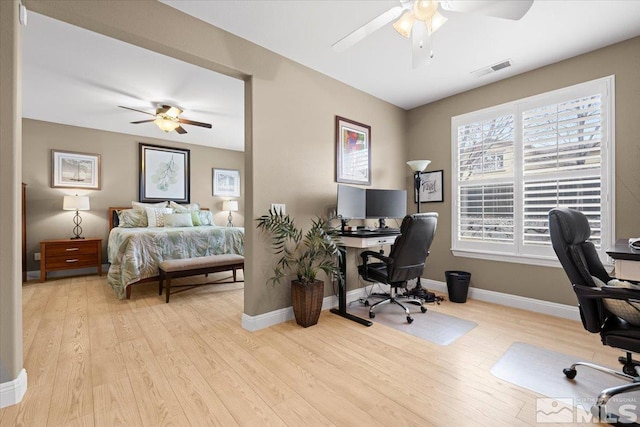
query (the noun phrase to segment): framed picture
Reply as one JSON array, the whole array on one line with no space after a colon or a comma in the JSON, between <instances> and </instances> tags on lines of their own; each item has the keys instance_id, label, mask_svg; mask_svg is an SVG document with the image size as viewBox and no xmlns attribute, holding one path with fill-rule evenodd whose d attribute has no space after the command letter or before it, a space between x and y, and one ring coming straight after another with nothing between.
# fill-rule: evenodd
<instances>
[{"instance_id":1,"label":"framed picture","mask_svg":"<svg viewBox=\"0 0 640 427\"><path fill-rule=\"evenodd\" d=\"M335 122L336 134L336 181L340 183L346 183L371 185L371 128L369 126L336 116Z\"/></svg>"},{"instance_id":2,"label":"framed picture","mask_svg":"<svg viewBox=\"0 0 640 427\"><path fill-rule=\"evenodd\" d=\"M52 156L51 179L51 188L67 188L90 189L98 190L101 188L100 179L101 175L100 166L101 155L94 154L64 151L55 150L51 150Z\"/></svg>"},{"instance_id":3,"label":"framed picture","mask_svg":"<svg viewBox=\"0 0 640 427\"><path fill-rule=\"evenodd\" d=\"M213 168L213 196L226 197L240 197L240 171L231 169L221 169Z\"/></svg>"},{"instance_id":4,"label":"framed picture","mask_svg":"<svg viewBox=\"0 0 640 427\"><path fill-rule=\"evenodd\" d=\"M420 203L435 202L444 202L443 185L443 170L437 170L439 171L423 172L420 175L421 180L420 191ZM415 197L415 203L417 203L417 191Z\"/></svg>"},{"instance_id":5,"label":"framed picture","mask_svg":"<svg viewBox=\"0 0 640 427\"><path fill-rule=\"evenodd\" d=\"M147 202L174 201L180 203L190 203L190 150L139 143L139 202Z\"/></svg>"}]
</instances>

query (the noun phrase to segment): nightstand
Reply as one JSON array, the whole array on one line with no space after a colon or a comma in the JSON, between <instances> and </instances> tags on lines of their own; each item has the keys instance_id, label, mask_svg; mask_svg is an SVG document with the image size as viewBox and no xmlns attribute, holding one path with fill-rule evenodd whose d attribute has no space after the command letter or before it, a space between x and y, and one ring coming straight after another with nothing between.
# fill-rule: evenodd
<instances>
[{"instance_id":1,"label":"nightstand","mask_svg":"<svg viewBox=\"0 0 640 427\"><path fill-rule=\"evenodd\" d=\"M40 282L46 281L46 274L52 271L67 270L91 267L96 267L98 275L102 275L102 239L94 238L88 238L84 239L62 239L44 240L40 242L41 261L40 262Z\"/></svg>"}]
</instances>

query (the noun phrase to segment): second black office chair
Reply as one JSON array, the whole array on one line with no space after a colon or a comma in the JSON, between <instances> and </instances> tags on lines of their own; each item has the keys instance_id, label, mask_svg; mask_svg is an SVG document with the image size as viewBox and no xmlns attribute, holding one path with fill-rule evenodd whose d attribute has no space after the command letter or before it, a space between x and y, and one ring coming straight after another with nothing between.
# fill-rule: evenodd
<instances>
[{"instance_id":1,"label":"second black office chair","mask_svg":"<svg viewBox=\"0 0 640 427\"><path fill-rule=\"evenodd\" d=\"M413 321L409 310L402 303L397 300L397 288L406 288L408 280L420 277L424 270L426 258L429 254L429 249L434 238L438 217L438 213L424 213L404 216L400 230L401 234L395 242L388 256L372 251L365 251L360 254L364 262L358 267L359 273L365 281L388 284L391 288L389 297L372 305L369 310L369 318L375 318L375 308L383 304L393 303L403 308L406 314L408 323ZM427 311L420 299L407 299L406 302L420 306L423 313ZM369 262L372 257L380 262Z\"/></svg>"},{"instance_id":2,"label":"second black office chair","mask_svg":"<svg viewBox=\"0 0 640 427\"><path fill-rule=\"evenodd\" d=\"M627 316L626 310L621 311L620 307L626 307L629 301L638 301L638 291L620 288L610 288L606 286L598 286L598 282L605 284L612 281L599 259L593 243L589 241L591 230L586 216L578 211L565 208L554 208L549 213L549 228L553 248L567 275L577 296L580 315L584 328L592 333L599 333L603 344L626 351L626 357L621 357L620 362L624 364L621 372L587 362L577 362L563 371L567 378L572 379L577 375L577 367L586 367L610 374L628 380L630 383L605 389L599 395L591 411L599 420L614 419L607 411L606 404L615 395L640 390L640 363L632 358L632 353L640 353L640 325ZM613 304L616 300L623 304ZM625 316L629 321L624 320Z\"/></svg>"}]
</instances>

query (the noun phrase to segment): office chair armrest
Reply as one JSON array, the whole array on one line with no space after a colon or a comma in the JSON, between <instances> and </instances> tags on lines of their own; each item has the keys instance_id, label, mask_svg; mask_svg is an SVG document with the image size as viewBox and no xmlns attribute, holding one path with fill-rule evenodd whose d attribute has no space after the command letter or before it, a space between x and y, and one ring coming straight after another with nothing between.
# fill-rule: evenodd
<instances>
[{"instance_id":1,"label":"office chair armrest","mask_svg":"<svg viewBox=\"0 0 640 427\"><path fill-rule=\"evenodd\" d=\"M363 263L364 264L366 265L368 261L368 258L371 257L375 258L383 262L388 266L392 265L394 262L394 260L378 252L372 251L364 251L359 255L362 257Z\"/></svg>"},{"instance_id":2,"label":"office chair armrest","mask_svg":"<svg viewBox=\"0 0 640 427\"><path fill-rule=\"evenodd\" d=\"M614 299L627 300L631 299L636 300L640 300L640 291L631 289L610 287L602 288L579 285L573 284L577 295L587 298L600 300L605 299Z\"/></svg>"}]
</instances>

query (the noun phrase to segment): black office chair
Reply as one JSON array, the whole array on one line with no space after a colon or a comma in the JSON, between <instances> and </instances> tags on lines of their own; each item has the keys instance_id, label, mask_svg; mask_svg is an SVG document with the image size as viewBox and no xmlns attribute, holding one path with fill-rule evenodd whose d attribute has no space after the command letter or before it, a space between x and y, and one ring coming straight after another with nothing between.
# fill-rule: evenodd
<instances>
[{"instance_id":1,"label":"black office chair","mask_svg":"<svg viewBox=\"0 0 640 427\"><path fill-rule=\"evenodd\" d=\"M581 212L565 208L556 208L549 211L549 222L551 241L556 254L571 282L578 299L580 315L584 328L591 333L600 333L602 344L624 350L627 356L618 358L623 365L622 372L584 362L578 362L563 371L567 378L572 379L577 375L576 366L583 366L591 368L626 379L633 383L605 389L599 395L595 404L591 409L593 415L604 421L611 415L606 413L606 403L615 395L640 389L640 362L632 360L632 353L640 353L640 326L635 326L619 316L625 317L625 313L620 313L616 305L630 305L629 300L640 300L640 291L602 286L612 279L607 273L598 257L593 243L588 241L591 231L587 218Z\"/></svg>"},{"instance_id":2,"label":"black office chair","mask_svg":"<svg viewBox=\"0 0 640 427\"><path fill-rule=\"evenodd\" d=\"M365 251L360 254L364 262L357 268L362 278L367 281L387 284L392 287L388 297L372 305L369 310L369 318L375 318L374 310L382 304L393 303L403 308L407 316L408 324L413 321L409 310L397 300L397 288L406 288L408 280L420 277L424 270L426 258L429 254L429 249L433 240L436 228L438 213L425 213L404 216L400 230L401 234L396 240L388 256L372 251ZM406 299L407 303L419 305L423 313L427 311L420 299ZM370 263L368 258L374 258L382 262Z\"/></svg>"}]
</instances>

